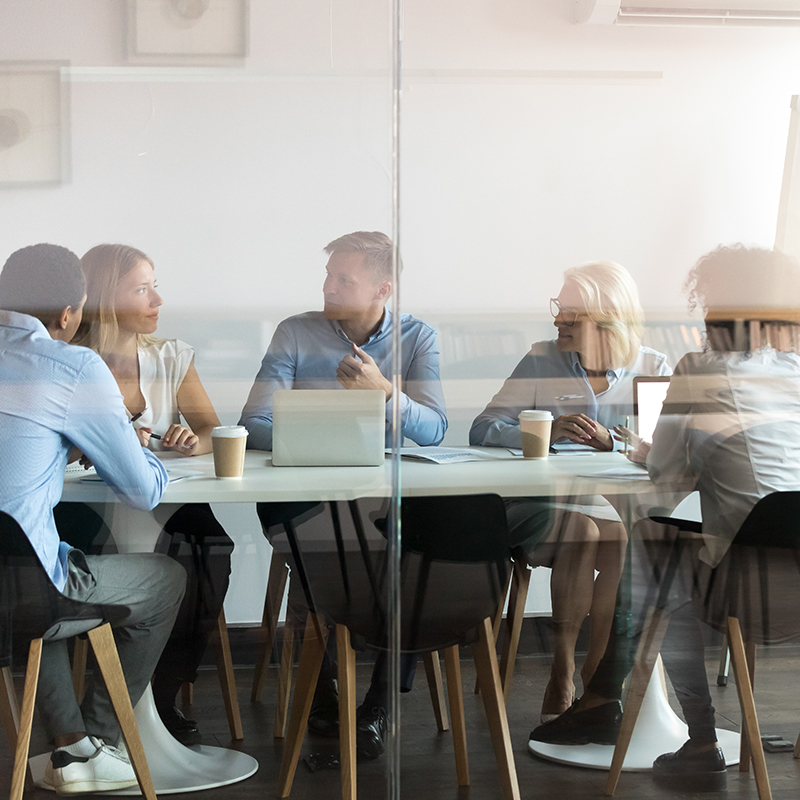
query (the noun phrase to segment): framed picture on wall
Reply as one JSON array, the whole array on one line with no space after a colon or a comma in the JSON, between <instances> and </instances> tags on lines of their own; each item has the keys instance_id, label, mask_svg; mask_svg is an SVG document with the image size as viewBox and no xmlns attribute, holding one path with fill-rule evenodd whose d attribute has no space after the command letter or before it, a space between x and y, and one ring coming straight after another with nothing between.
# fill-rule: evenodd
<instances>
[{"instance_id":1,"label":"framed picture on wall","mask_svg":"<svg viewBox=\"0 0 800 800\"><path fill-rule=\"evenodd\" d=\"M248 55L249 41L249 0L127 0L127 44L128 60L132 63L190 65L224 65L239 62Z\"/></svg>"},{"instance_id":2,"label":"framed picture on wall","mask_svg":"<svg viewBox=\"0 0 800 800\"><path fill-rule=\"evenodd\" d=\"M68 83L62 82L61 69L69 64L62 62L0 62L0 188L28 187L55 185L69 181L69 100Z\"/></svg>"}]
</instances>

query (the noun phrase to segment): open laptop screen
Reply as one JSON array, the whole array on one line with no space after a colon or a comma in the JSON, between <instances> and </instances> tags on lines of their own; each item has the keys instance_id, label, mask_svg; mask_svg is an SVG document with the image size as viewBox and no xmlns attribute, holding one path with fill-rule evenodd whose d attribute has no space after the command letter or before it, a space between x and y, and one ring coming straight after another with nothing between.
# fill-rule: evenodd
<instances>
[{"instance_id":1,"label":"open laptop screen","mask_svg":"<svg viewBox=\"0 0 800 800\"><path fill-rule=\"evenodd\" d=\"M273 397L273 466L375 466L384 464L386 401L383 390L312 390L292 389L275 391Z\"/></svg>"},{"instance_id":2,"label":"open laptop screen","mask_svg":"<svg viewBox=\"0 0 800 800\"><path fill-rule=\"evenodd\" d=\"M636 421L636 433L647 441L652 441L653 433L660 414L670 381L669 376L641 376L633 378L633 394L634 414Z\"/></svg>"}]
</instances>

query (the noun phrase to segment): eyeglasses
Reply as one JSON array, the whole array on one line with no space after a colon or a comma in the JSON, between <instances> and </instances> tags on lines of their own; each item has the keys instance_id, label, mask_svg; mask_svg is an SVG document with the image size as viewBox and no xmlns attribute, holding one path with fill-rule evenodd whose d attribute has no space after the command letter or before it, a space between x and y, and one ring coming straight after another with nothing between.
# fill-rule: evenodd
<instances>
[{"instance_id":1,"label":"eyeglasses","mask_svg":"<svg viewBox=\"0 0 800 800\"><path fill-rule=\"evenodd\" d=\"M574 325L577 319L579 312L573 309L565 308L562 306L559 300L555 298L550 298L550 312L555 319L560 314L566 326L571 327Z\"/></svg>"}]
</instances>

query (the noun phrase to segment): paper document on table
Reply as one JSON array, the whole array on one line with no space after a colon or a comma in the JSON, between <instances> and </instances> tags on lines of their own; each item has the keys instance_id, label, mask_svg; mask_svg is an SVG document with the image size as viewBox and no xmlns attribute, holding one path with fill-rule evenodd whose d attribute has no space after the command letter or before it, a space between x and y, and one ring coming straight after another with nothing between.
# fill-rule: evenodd
<instances>
[{"instance_id":1,"label":"paper document on table","mask_svg":"<svg viewBox=\"0 0 800 800\"><path fill-rule=\"evenodd\" d=\"M160 451L152 453L163 462L170 468L196 468L196 464L208 463L211 458L211 454L204 456L189 456L171 451Z\"/></svg>"},{"instance_id":2,"label":"paper document on table","mask_svg":"<svg viewBox=\"0 0 800 800\"><path fill-rule=\"evenodd\" d=\"M204 472L200 470L195 470L176 468L167 468L168 482L173 483L183 479L192 477L203 476ZM80 477L80 481L91 482L102 482L102 478L95 473Z\"/></svg>"},{"instance_id":3,"label":"paper document on table","mask_svg":"<svg viewBox=\"0 0 800 800\"><path fill-rule=\"evenodd\" d=\"M96 475L96 469L92 466L87 470L78 460L67 465L65 471L65 476L77 476L82 477L87 476Z\"/></svg>"},{"instance_id":4,"label":"paper document on table","mask_svg":"<svg viewBox=\"0 0 800 800\"><path fill-rule=\"evenodd\" d=\"M584 456L598 454L597 450L588 446L573 443L550 445L549 456L564 455L575 455ZM523 452L521 448L506 447L505 450L517 457L523 457Z\"/></svg>"},{"instance_id":5,"label":"paper document on table","mask_svg":"<svg viewBox=\"0 0 800 800\"><path fill-rule=\"evenodd\" d=\"M587 445L573 442L560 442L551 446L557 452L554 454L587 455L593 455L598 453L598 450Z\"/></svg>"},{"instance_id":6,"label":"paper document on table","mask_svg":"<svg viewBox=\"0 0 800 800\"><path fill-rule=\"evenodd\" d=\"M579 477L591 478L600 480L609 479L636 480L640 480L649 481L649 476L646 469L632 465L627 466L623 466L602 470L595 472L579 474Z\"/></svg>"},{"instance_id":7,"label":"paper document on table","mask_svg":"<svg viewBox=\"0 0 800 800\"><path fill-rule=\"evenodd\" d=\"M459 448L437 447L406 447L400 448L400 455L404 458L426 461L438 464L467 462L472 461L498 460L499 456L476 450L467 450ZM387 455L391 455L391 449L386 449Z\"/></svg>"}]
</instances>

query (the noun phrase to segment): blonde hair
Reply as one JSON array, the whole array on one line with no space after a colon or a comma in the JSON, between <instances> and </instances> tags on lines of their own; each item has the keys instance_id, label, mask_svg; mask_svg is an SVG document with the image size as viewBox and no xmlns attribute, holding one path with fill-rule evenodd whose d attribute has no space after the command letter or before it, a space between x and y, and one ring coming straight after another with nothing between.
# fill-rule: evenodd
<instances>
[{"instance_id":1,"label":"blonde hair","mask_svg":"<svg viewBox=\"0 0 800 800\"><path fill-rule=\"evenodd\" d=\"M595 324L600 332L604 356L611 368L627 367L634 362L638 354L644 326L644 314L640 301L637 287L630 273L619 264L611 261L597 261L582 264L565 270L563 282L575 284L585 305L587 317Z\"/></svg>"},{"instance_id":2,"label":"blonde hair","mask_svg":"<svg viewBox=\"0 0 800 800\"><path fill-rule=\"evenodd\" d=\"M143 252L130 246L118 244L101 244L90 249L80 260L87 285L87 300L84 307L83 318L73 343L92 349L105 359L112 351L117 339L119 330L115 305L115 297L120 281L143 260L153 266L153 261ZM157 337L138 335L137 344L146 346L158 341Z\"/></svg>"},{"instance_id":3,"label":"blonde hair","mask_svg":"<svg viewBox=\"0 0 800 800\"><path fill-rule=\"evenodd\" d=\"M329 257L335 253L344 253L359 252L364 253L365 265L372 271L375 282L392 279L392 265L393 244L391 239L384 233L378 232L357 231L338 238L329 243L323 250ZM398 257L398 272L402 271L403 267L402 260Z\"/></svg>"}]
</instances>

